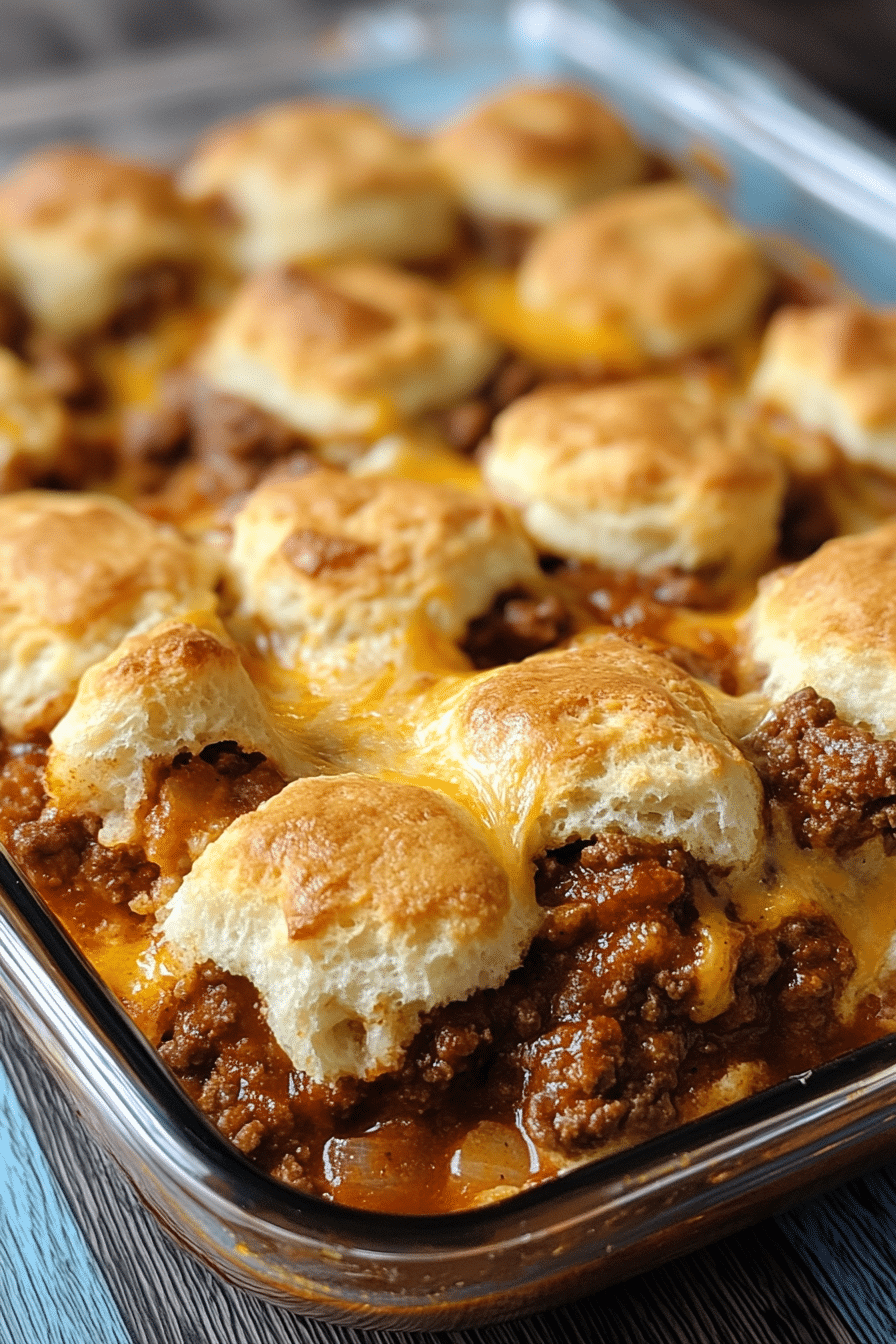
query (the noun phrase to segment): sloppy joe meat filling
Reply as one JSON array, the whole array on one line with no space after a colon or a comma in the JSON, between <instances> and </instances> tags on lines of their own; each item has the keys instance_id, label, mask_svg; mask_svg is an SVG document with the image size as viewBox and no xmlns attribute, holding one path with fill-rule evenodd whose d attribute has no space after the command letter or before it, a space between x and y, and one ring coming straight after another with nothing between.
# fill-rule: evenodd
<instances>
[{"instance_id":1,"label":"sloppy joe meat filling","mask_svg":"<svg viewBox=\"0 0 896 1344\"><path fill-rule=\"evenodd\" d=\"M715 897L710 875L680 848L648 844L611 832L545 855L538 863L536 885L545 920L523 963L502 986L436 1010L425 1017L400 1069L370 1082L347 1079L323 1086L296 1072L271 1035L253 985L208 963L182 978L159 976L151 998L127 981L152 941L152 910L165 873L186 872L196 854L237 816L277 792L284 782L268 763L226 744L176 761L162 777L144 824L147 848L103 848L94 819L61 817L46 805L42 782L45 747L38 743L5 748L0 771L0 827L3 839L51 908L94 961L115 946L121 965L102 970L195 1101L229 1140L267 1171L304 1190L338 1201L388 1211L441 1212L545 1179L576 1158L633 1144L712 1107L712 1088L733 1071L754 1070L751 1090L813 1066L875 1034L867 1013L844 1029L835 1010L854 966L850 947L829 918L811 908L764 931L743 923L729 906L729 935L736 952L729 1007L708 1023L694 1020L702 945L698 906Z\"/></svg>"}]
</instances>

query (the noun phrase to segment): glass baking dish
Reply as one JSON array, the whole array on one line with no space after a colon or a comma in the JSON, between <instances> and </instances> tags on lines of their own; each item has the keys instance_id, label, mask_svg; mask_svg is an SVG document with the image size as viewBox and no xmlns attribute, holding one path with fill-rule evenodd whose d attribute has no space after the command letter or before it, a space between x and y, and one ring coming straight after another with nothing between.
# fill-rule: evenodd
<instances>
[{"instance_id":1,"label":"glass baking dish","mask_svg":"<svg viewBox=\"0 0 896 1344\"><path fill-rule=\"evenodd\" d=\"M518 1315L639 1272L832 1184L890 1155L896 1103L896 1036L884 1039L737 1105L488 1208L430 1218L365 1213L305 1196L264 1176L231 1147L195 1108L9 859L0 850L0 991L44 1060L66 1087L77 1109L172 1236L228 1279L283 1306L356 1326L445 1329ZM516 76L553 75L591 82L619 107L642 136L777 248L806 249L825 258L848 285L879 302L896 301L896 155L882 140L791 77L651 4L649 28L637 8L582 1L524 0L514 4L419 4L356 11L332 29L237 52L221 48L0 94L0 163L50 139L89 139L130 152L172 160L207 123L276 97L312 92L374 101L413 126L435 121L477 93Z\"/></svg>"}]
</instances>

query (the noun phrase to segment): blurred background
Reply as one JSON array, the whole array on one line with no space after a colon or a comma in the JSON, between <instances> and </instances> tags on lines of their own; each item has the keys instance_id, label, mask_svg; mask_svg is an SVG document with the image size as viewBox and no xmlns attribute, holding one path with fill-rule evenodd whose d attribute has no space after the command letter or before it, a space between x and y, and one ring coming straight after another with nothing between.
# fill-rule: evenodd
<instances>
[{"instance_id":1,"label":"blurred background","mask_svg":"<svg viewBox=\"0 0 896 1344\"><path fill-rule=\"evenodd\" d=\"M232 45L282 36L297 37L326 18L336 19L350 6L337 0L0 0L0 84L5 90L39 76L52 77L120 63L130 58ZM746 38L767 48L842 102L896 137L896 0L691 0L692 8L705 17L726 24ZM641 3L640 13L649 12L650 4Z\"/></svg>"}]
</instances>

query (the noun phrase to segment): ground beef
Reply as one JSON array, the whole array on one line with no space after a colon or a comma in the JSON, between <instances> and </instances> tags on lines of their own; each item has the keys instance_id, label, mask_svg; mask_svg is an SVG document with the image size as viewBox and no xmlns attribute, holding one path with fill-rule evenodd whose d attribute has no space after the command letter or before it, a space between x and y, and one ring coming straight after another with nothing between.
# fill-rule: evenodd
<instances>
[{"instance_id":1,"label":"ground beef","mask_svg":"<svg viewBox=\"0 0 896 1344\"><path fill-rule=\"evenodd\" d=\"M57 906L61 897L69 913L82 906L84 928L102 921L105 905L128 903L139 915L153 911L160 877L188 871L197 851L222 831L234 818L258 807L283 787L283 777L260 753L246 754L227 741L204 749L200 756L180 756L159 779L156 800L145 821L148 848L155 829L165 838L154 857L164 863L164 871L138 846L105 847L97 839L102 822L95 816L64 816L48 805L44 787L45 743L7 746L0 751L0 836L41 894Z\"/></svg>"},{"instance_id":2,"label":"ground beef","mask_svg":"<svg viewBox=\"0 0 896 1344\"><path fill-rule=\"evenodd\" d=\"M243 753L233 742L207 747L197 757L184 753L162 771L156 782L155 795L143 821L143 835L147 853L159 866L161 878L148 899L132 902L132 909L148 914L170 897L182 877L188 873L196 859L237 817L254 810L283 788L285 780L278 770L260 753Z\"/></svg>"},{"instance_id":3,"label":"ground beef","mask_svg":"<svg viewBox=\"0 0 896 1344\"><path fill-rule=\"evenodd\" d=\"M521 356L514 355L506 357L478 393L457 405L434 415L432 419L437 429L458 452L471 453L487 434L495 417L512 402L533 388L541 377L535 366Z\"/></svg>"},{"instance_id":4,"label":"ground beef","mask_svg":"<svg viewBox=\"0 0 896 1344\"><path fill-rule=\"evenodd\" d=\"M191 422L195 452L200 459L209 461L223 459L258 470L308 447L308 441L283 421L241 398L218 391L199 381L195 388L191 409Z\"/></svg>"},{"instance_id":5,"label":"ground beef","mask_svg":"<svg viewBox=\"0 0 896 1344\"><path fill-rule=\"evenodd\" d=\"M301 1189L316 1191L318 1186L307 1173L310 1148L303 1135L315 1136L323 1119L325 1129L354 1102L357 1085L347 1080L329 1088L315 1085L292 1070L288 1060L271 1035L262 1016L257 994L249 982L206 964L188 977L176 988L172 1026L159 1051L195 1101L230 1141L269 1170Z\"/></svg>"},{"instance_id":6,"label":"ground beef","mask_svg":"<svg viewBox=\"0 0 896 1344\"><path fill-rule=\"evenodd\" d=\"M189 301L195 286L195 268L185 263L169 260L161 260L149 264L131 273L124 281L119 307L108 323L109 334L118 340L149 329L164 313Z\"/></svg>"},{"instance_id":7,"label":"ground beef","mask_svg":"<svg viewBox=\"0 0 896 1344\"><path fill-rule=\"evenodd\" d=\"M43 742L4 745L0 751L0 838L41 894L49 898L60 892L73 904L96 898L118 905L146 893L158 876L158 869L135 847L106 848L96 841L101 824L96 817L65 817L47 805L44 783L47 744Z\"/></svg>"},{"instance_id":8,"label":"ground beef","mask_svg":"<svg viewBox=\"0 0 896 1344\"><path fill-rule=\"evenodd\" d=\"M21 354L30 326L30 322L27 313L16 296L10 292L0 289L0 344Z\"/></svg>"},{"instance_id":9,"label":"ground beef","mask_svg":"<svg viewBox=\"0 0 896 1344\"><path fill-rule=\"evenodd\" d=\"M563 577L587 592L589 604L602 621L625 628L632 628L649 621L653 605L664 609L675 606L697 609L712 609L718 602L710 583L704 576L667 567L649 575L630 573L621 574L603 570L587 562L570 561L564 567Z\"/></svg>"},{"instance_id":10,"label":"ground beef","mask_svg":"<svg viewBox=\"0 0 896 1344\"><path fill-rule=\"evenodd\" d=\"M39 818L21 823L13 829L9 844L12 855L22 866L42 895L63 891L72 903L98 897L116 904L138 899L150 890L160 871L155 865L147 862L142 850L125 846L108 849L97 842L100 823L96 817L76 818L61 816L52 808L45 808Z\"/></svg>"},{"instance_id":11,"label":"ground beef","mask_svg":"<svg viewBox=\"0 0 896 1344\"><path fill-rule=\"evenodd\" d=\"M551 576L561 593L567 593L570 606L585 604L585 624L597 619L624 634L657 641L663 654L694 676L709 681L732 694L737 692L737 664L733 646L714 630L707 628L698 632L699 648L684 648L669 642L667 631L678 607L690 611L711 610L718 605L719 598L707 576L666 568L648 576L627 572L612 572L587 562L567 561L545 556L541 565Z\"/></svg>"},{"instance_id":12,"label":"ground beef","mask_svg":"<svg viewBox=\"0 0 896 1344\"><path fill-rule=\"evenodd\" d=\"M790 482L785 499L781 518L779 540L779 552L781 560L788 563L801 560L812 554L826 541L837 535L839 529L837 520L824 495L818 480L803 480L795 476Z\"/></svg>"},{"instance_id":13,"label":"ground beef","mask_svg":"<svg viewBox=\"0 0 896 1344\"><path fill-rule=\"evenodd\" d=\"M537 231L536 226L512 221L481 218L475 220L468 218L465 222L476 250L488 264L503 267L517 267Z\"/></svg>"},{"instance_id":14,"label":"ground beef","mask_svg":"<svg viewBox=\"0 0 896 1344\"><path fill-rule=\"evenodd\" d=\"M174 468L188 457L190 449L190 423L188 409L178 397L169 393L157 407L133 406L127 408L122 419L120 448L123 467L133 490L139 495L156 493L164 486Z\"/></svg>"},{"instance_id":15,"label":"ground beef","mask_svg":"<svg viewBox=\"0 0 896 1344\"><path fill-rule=\"evenodd\" d=\"M791 696L765 719L746 744L755 759L769 797L783 807L789 815L796 838L801 845L847 852L879 833L890 851L896 831L896 742L876 740L869 732L847 724L837 717L834 704L807 687Z\"/></svg>"},{"instance_id":16,"label":"ground beef","mask_svg":"<svg viewBox=\"0 0 896 1344\"><path fill-rule=\"evenodd\" d=\"M700 1088L731 1066L761 1062L764 1082L815 1066L843 1047L836 1009L855 967L850 949L829 918L809 909L771 929L748 928L729 908L729 935L737 954L730 1006L709 1023L691 1017L703 947L698 906L713 897L709 874L680 848L637 841L614 832L546 854L537 864L536 893L545 919L523 963L502 986L427 1013L400 1069L371 1082L345 1079L331 1085L316 1084L293 1069L267 1026L257 992L248 981L207 964L182 979L158 1013L162 1055L196 1102L227 1138L263 1168L304 1190L333 1197L325 1154L329 1144L404 1126L421 1171L437 1171L459 1136L485 1120L512 1127L518 1119L541 1150L569 1156L614 1143L633 1143L672 1127ZM131 921L161 872L140 850L98 846L96 819L61 817L47 807L42 785L45 744L5 746L0 755L0 835L49 903L89 937L103 929L110 906ZM168 809L159 833L183 849L197 825L214 830L277 791L283 782L265 761L226 742L175 762L161 784L157 808Z\"/></svg>"},{"instance_id":17,"label":"ground beef","mask_svg":"<svg viewBox=\"0 0 896 1344\"><path fill-rule=\"evenodd\" d=\"M65 344L49 333L32 331L25 342L25 355L41 382L62 401L76 410L99 410L104 404L105 396L101 381L91 366L90 359L85 351Z\"/></svg>"},{"instance_id":18,"label":"ground beef","mask_svg":"<svg viewBox=\"0 0 896 1344\"><path fill-rule=\"evenodd\" d=\"M207 501L220 502L254 488L273 465L297 458L308 461L309 441L276 417L238 397L218 391L199 378L181 371L173 371L163 380L160 404L152 409L136 408L126 414L122 431L122 458L128 475L138 493L149 494L163 490L175 468L188 460L197 479L193 486Z\"/></svg>"},{"instance_id":19,"label":"ground beef","mask_svg":"<svg viewBox=\"0 0 896 1344\"><path fill-rule=\"evenodd\" d=\"M570 615L561 599L555 593L536 597L522 589L512 589L498 595L488 612L470 622L462 647L475 668L484 669L519 661L533 654L556 645L571 632L572 623Z\"/></svg>"},{"instance_id":20,"label":"ground beef","mask_svg":"<svg viewBox=\"0 0 896 1344\"><path fill-rule=\"evenodd\" d=\"M780 1014L779 1023L790 1036L799 1031L808 1053L813 1041L824 1040L829 1032L836 1004L855 969L855 960L849 947L828 918L803 915L787 919L775 933L776 948L781 958L781 968L770 985ZM825 1057L823 1053L817 1057L816 1062Z\"/></svg>"}]
</instances>

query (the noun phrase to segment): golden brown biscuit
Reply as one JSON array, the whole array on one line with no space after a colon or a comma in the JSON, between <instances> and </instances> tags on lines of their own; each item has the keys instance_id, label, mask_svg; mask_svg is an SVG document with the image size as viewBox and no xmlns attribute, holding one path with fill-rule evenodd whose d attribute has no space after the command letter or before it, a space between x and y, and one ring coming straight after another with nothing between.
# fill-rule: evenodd
<instances>
[{"instance_id":1,"label":"golden brown biscuit","mask_svg":"<svg viewBox=\"0 0 896 1344\"><path fill-rule=\"evenodd\" d=\"M785 483L784 472L776 456L751 432L745 419L711 383L698 379L653 379L586 389L574 386L546 386L516 401L498 417L483 463L484 475L496 494L519 510L524 526L542 549L556 555L592 561L611 569L650 573L667 566L715 571L732 580L753 575L774 551Z\"/></svg>"},{"instance_id":2,"label":"golden brown biscuit","mask_svg":"<svg viewBox=\"0 0 896 1344\"><path fill-rule=\"evenodd\" d=\"M87 668L103 659L127 636L144 630L169 617L213 612L217 603L212 589L217 577L217 563L168 528L157 525L119 501L108 496L27 491L0 498L0 725L14 735L52 728L72 702L79 679Z\"/></svg>"},{"instance_id":3,"label":"golden brown biscuit","mask_svg":"<svg viewBox=\"0 0 896 1344\"><path fill-rule=\"evenodd\" d=\"M181 184L188 197L220 206L231 221L229 231L234 259L242 269L253 270L296 260L349 256L364 256L405 261L438 258L452 246L456 232L456 207L448 188L419 143L402 134L371 109L349 105L294 102L274 106L215 130L201 143L182 173Z\"/></svg>"},{"instance_id":4,"label":"golden brown biscuit","mask_svg":"<svg viewBox=\"0 0 896 1344\"><path fill-rule=\"evenodd\" d=\"M784 412L798 424L829 436L851 460L896 473L896 311L871 311L856 305L837 304L811 308L795 307L778 310L767 329L752 386L752 398L761 405Z\"/></svg>"},{"instance_id":5,"label":"golden brown biscuit","mask_svg":"<svg viewBox=\"0 0 896 1344\"><path fill-rule=\"evenodd\" d=\"M215 387L249 401L278 416L299 432L319 436L375 436L404 416L457 402L482 383L500 359L500 348L450 294L426 280L375 262L338 264L316 274L295 268L265 272L246 282L220 320L197 359L200 372Z\"/></svg>"},{"instance_id":6,"label":"golden brown biscuit","mask_svg":"<svg viewBox=\"0 0 896 1344\"><path fill-rule=\"evenodd\" d=\"M303 759L299 744L288 740L278 731L224 629L211 620L204 627L174 619L125 640L106 658L83 674L74 702L52 732L46 771L46 788L51 803L65 813L98 816L104 824L97 838L107 846L126 844L139 840L143 805L150 795L159 770L182 752L197 756L208 746L231 741L244 753L262 753L287 779L312 772Z\"/></svg>"},{"instance_id":7,"label":"golden brown biscuit","mask_svg":"<svg viewBox=\"0 0 896 1344\"><path fill-rule=\"evenodd\" d=\"M419 762L466 793L472 790L490 825L507 839L508 850L530 857L612 829L653 842L680 844L703 861L725 867L749 862L756 854L762 830L762 792L756 773L724 733L707 689L667 659L610 634L578 647L547 653L467 679L450 693L418 730Z\"/></svg>"},{"instance_id":8,"label":"golden brown biscuit","mask_svg":"<svg viewBox=\"0 0 896 1344\"><path fill-rule=\"evenodd\" d=\"M749 655L769 697L778 701L807 686L833 701L841 718L869 727L882 738L896 738L896 523L891 522L863 535L835 538L803 562L766 576L746 621Z\"/></svg>"},{"instance_id":9,"label":"golden brown biscuit","mask_svg":"<svg viewBox=\"0 0 896 1344\"><path fill-rule=\"evenodd\" d=\"M237 616L255 621L270 635L279 657L288 664L301 660L336 667L377 665L404 657L415 631L433 630L453 641L461 639L470 620L488 609L498 592L539 581L539 571L531 545L498 506L449 487L375 476L354 476L322 469L296 480L259 487L235 518L230 564L238 599Z\"/></svg>"},{"instance_id":10,"label":"golden brown biscuit","mask_svg":"<svg viewBox=\"0 0 896 1344\"><path fill-rule=\"evenodd\" d=\"M67 443L69 426L67 413L60 403L35 376L26 364L9 351L0 349L0 493L21 489L44 478L59 464Z\"/></svg>"},{"instance_id":11,"label":"golden brown biscuit","mask_svg":"<svg viewBox=\"0 0 896 1344\"><path fill-rule=\"evenodd\" d=\"M247 976L260 991L271 1030L296 1067L319 1081L345 1076L372 1077L398 1065L426 1010L502 983L519 962L540 920L529 875L511 884L470 815L432 789L353 775L299 780L253 812L238 819L200 857L175 896L164 928L167 939L191 965L209 959L232 973Z\"/></svg>"},{"instance_id":12,"label":"golden brown biscuit","mask_svg":"<svg viewBox=\"0 0 896 1344\"><path fill-rule=\"evenodd\" d=\"M584 207L548 228L532 245L519 271L519 290L524 303L577 327L622 326L650 356L672 356L714 345L738 335L755 317L769 290L769 273L753 241L711 204L685 184L670 182L633 189Z\"/></svg>"},{"instance_id":13,"label":"golden brown biscuit","mask_svg":"<svg viewBox=\"0 0 896 1344\"><path fill-rule=\"evenodd\" d=\"M436 156L447 171L470 214L485 219L537 226L551 223L573 207L637 182L644 174L645 156L619 117L589 91L571 86L548 84L511 88L460 116L437 134L432 145Z\"/></svg>"},{"instance_id":14,"label":"golden brown biscuit","mask_svg":"<svg viewBox=\"0 0 896 1344\"><path fill-rule=\"evenodd\" d=\"M159 170L118 159L86 147L63 147L41 150L23 161L0 185L0 230L6 262L17 294L34 320L57 336L68 339L98 330L123 307L140 301L141 291L162 273L176 288L199 264L201 240L191 208L179 198L168 175Z\"/></svg>"}]
</instances>

